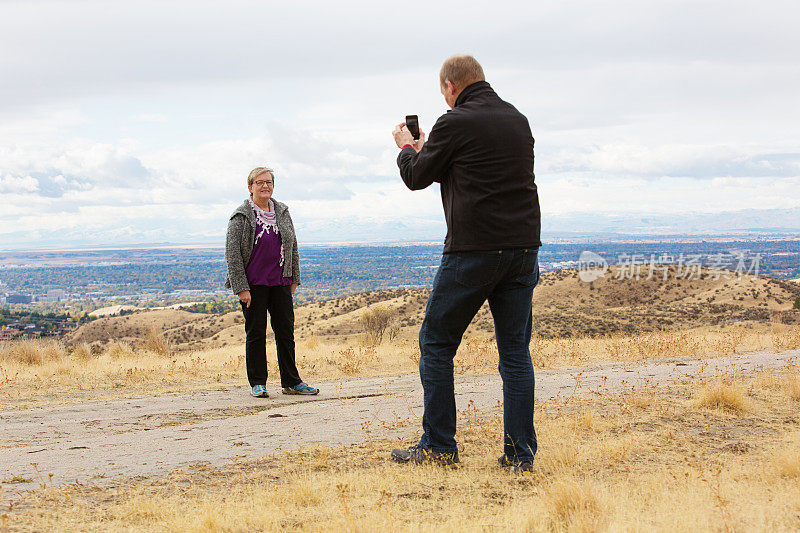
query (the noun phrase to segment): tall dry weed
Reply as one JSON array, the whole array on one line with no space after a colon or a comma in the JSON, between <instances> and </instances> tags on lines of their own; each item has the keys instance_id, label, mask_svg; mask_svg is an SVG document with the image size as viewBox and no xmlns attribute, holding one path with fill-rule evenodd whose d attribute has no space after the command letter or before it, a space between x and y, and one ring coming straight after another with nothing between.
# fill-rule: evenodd
<instances>
[{"instance_id":1,"label":"tall dry weed","mask_svg":"<svg viewBox=\"0 0 800 533\"><path fill-rule=\"evenodd\" d=\"M742 343L745 337L746 333L742 328L727 328L717 337L714 340L712 344L712 349L715 354L721 355L736 354L738 348Z\"/></svg>"},{"instance_id":2,"label":"tall dry weed","mask_svg":"<svg viewBox=\"0 0 800 533\"><path fill-rule=\"evenodd\" d=\"M755 384L758 389L763 389L770 390L779 389L783 386L783 382L780 380L778 375L774 372L770 371L766 371L761 373L756 380Z\"/></svg>"},{"instance_id":3,"label":"tall dry weed","mask_svg":"<svg viewBox=\"0 0 800 533\"><path fill-rule=\"evenodd\" d=\"M169 343L164 336L162 332L152 325L147 331L142 347L146 350L161 355L165 355L169 354L171 348Z\"/></svg>"},{"instance_id":4,"label":"tall dry weed","mask_svg":"<svg viewBox=\"0 0 800 533\"><path fill-rule=\"evenodd\" d=\"M578 364L586 359L587 351L582 339L570 338L565 338L563 339L556 339L552 346L552 353L553 357L573 364Z\"/></svg>"},{"instance_id":5,"label":"tall dry weed","mask_svg":"<svg viewBox=\"0 0 800 533\"><path fill-rule=\"evenodd\" d=\"M455 372L462 373L469 371L494 369L497 365L498 357L494 342L490 340L469 339L460 347L454 360L455 368Z\"/></svg>"},{"instance_id":6,"label":"tall dry weed","mask_svg":"<svg viewBox=\"0 0 800 533\"><path fill-rule=\"evenodd\" d=\"M316 334L312 333L310 336L305 339L304 344L305 348L309 350L314 350L318 348L320 344L320 339Z\"/></svg>"},{"instance_id":7,"label":"tall dry weed","mask_svg":"<svg viewBox=\"0 0 800 533\"><path fill-rule=\"evenodd\" d=\"M62 360L67 354L66 348L62 342L55 340L44 341L44 344L41 350L44 362Z\"/></svg>"},{"instance_id":8,"label":"tall dry weed","mask_svg":"<svg viewBox=\"0 0 800 533\"><path fill-rule=\"evenodd\" d=\"M549 529L553 531L588 532L598 531L602 526L604 516L602 506L596 490L591 482L584 480L578 481L570 477L557 480L546 489L544 500L548 515Z\"/></svg>"},{"instance_id":9,"label":"tall dry weed","mask_svg":"<svg viewBox=\"0 0 800 533\"><path fill-rule=\"evenodd\" d=\"M578 449L575 443L562 441L549 448L543 453L541 457L537 454L537 462L541 464L546 468L553 471L566 470L573 468L579 461Z\"/></svg>"},{"instance_id":10,"label":"tall dry weed","mask_svg":"<svg viewBox=\"0 0 800 533\"><path fill-rule=\"evenodd\" d=\"M778 351L794 350L800 348L800 327L796 326L790 326L778 323L774 323L771 328L770 335L774 349Z\"/></svg>"},{"instance_id":11,"label":"tall dry weed","mask_svg":"<svg viewBox=\"0 0 800 533\"><path fill-rule=\"evenodd\" d=\"M633 336L612 336L606 339L605 346L606 351L611 359L622 360L642 360L667 357L697 357L702 351L703 345L701 341L684 331L658 331L654 332L643 333Z\"/></svg>"},{"instance_id":12,"label":"tall dry weed","mask_svg":"<svg viewBox=\"0 0 800 533\"><path fill-rule=\"evenodd\" d=\"M773 463L779 476L791 478L797 478L800 482L800 432L796 432L789 436L789 443L774 454Z\"/></svg>"},{"instance_id":13,"label":"tall dry weed","mask_svg":"<svg viewBox=\"0 0 800 533\"><path fill-rule=\"evenodd\" d=\"M652 394L645 391L632 391L629 393L624 395L624 401L630 406L639 409L649 409L653 404L655 400Z\"/></svg>"},{"instance_id":14,"label":"tall dry weed","mask_svg":"<svg viewBox=\"0 0 800 533\"><path fill-rule=\"evenodd\" d=\"M535 334L533 334L531 340L529 347L533 366L537 368L547 368L547 359L545 351L548 341L540 336Z\"/></svg>"},{"instance_id":15,"label":"tall dry weed","mask_svg":"<svg viewBox=\"0 0 800 533\"><path fill-rule=\"evenodd\" d=\"M328 362L340 370L343 374L350 375L358 374L365 365L377 358L375 347L365 346L360 346L355 349L351 346L339 351L338 356L333 359L329 359Z\"/></svg>"},{"instance_id":16,"label":"tall dry weed","mask_svg":"<svg viewBox=\"0 0 800 533\"><path fill-rule=\"evenodd\" d=\"M320 496L312 475L307 472L303 472L292 476L289 482L291 488L289 493L291 500L301 506L315 504L319 501Z\"/></svg>"},{"instance_id":17,"label":"tall dry weed","mask_svg":"<svg viewBox=\"0 0 800 533\"><path fill-rule=\"evenodd\" d=\"M12 341L3 344L1 354L3 359L29 365L37 365L42 363L42 360L38 343L25 339L27 340Z\"/></svg>"},{"instance_id":18,"label":"tall dry weed","mask_svg":"<svg viewBox=\"0 0 800 533\"><path fill-rule=\"evenodd\" d=\"M129 343L122 341L113 341L105 348L104 353L113 359L122 359L129 358L134 356L134 351Z\"/></svg>"},{"instance_id":19,"label":"tall dry weed","mask_svg":"<svg viewBox=\"0 0 800 533\"><path fill-rule=\"evenodd\" d=\"M119 509L119 516L129 522L157 520L162 519L169 515L169 509L164 506L163 502L141 495L137 495L121 505Z\"/></svg>"},{"instance_id":20,"label":"tall dry weed","mask_svg":"<svg viewBox=\"0 0 800 533\"><path fill-rule=\"evenodd\" d=\"M701 383L693 395L692 404L697 407L716 409L734 413L741 413L749 410L749 404L744 389L736 383L728 379L720 378L715 379Z\"/></svg>"},{"instance_id":21,"label":"tall dry weed","mask_svg":"<svg viewBox=\"0 0 800 533\"><path fill-rule=\"evenodd\" d=\"M51 361L60 360L67 354L63 344L57 340L31 339L21 339L23 340L11 341L3 345L0 354L1 358L32 366L37 365L41 365Z\"/></svg>"},{"instance_id":22,"label":"tall dry weed","mask_svg":"<svg viewBox=\"0 0 800 533\"><path fill-rule=\"evenodd\" d=\"M84 342L72 347L69 353L72 358L82 361L86 361L92 358L92 350L89 344Z\"/></svg>"},{"instance_id":23,"label":"tall dry weed","mask_svg":"<svg viewBox=\"0 0 800 533\"><path fill-rule=\"evenodd\" d=\"M783 383L783 387L787 394L791 399L796 401L800 401L800 374L794 372L790 372L786 374Z\"/></svg>"},{"instance_id":24,"label":"tall dry weed","mask_svg":"<svg viewBox=\"0 0 800 533\"><path fill-rule=\"evenodd\" d=\"M783 477L800 478L800 449L797 445L793 447L787 448L777 454L774 459L778 474Z\"/></svg>"}]
</instances>

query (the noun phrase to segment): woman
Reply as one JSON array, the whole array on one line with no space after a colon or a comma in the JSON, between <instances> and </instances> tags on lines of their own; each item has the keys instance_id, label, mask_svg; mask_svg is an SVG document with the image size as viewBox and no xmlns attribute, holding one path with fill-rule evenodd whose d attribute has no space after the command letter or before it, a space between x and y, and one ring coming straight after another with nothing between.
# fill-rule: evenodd
<instances>
[{"instance_id":1,"label":"woman","mask_svg":"<svg viewBox=\"0 0 800 533\"><path fill-rule=\"evenodd\" d=\"M293 294L299 284L299 254L292 220L286 205L272 199L275 178L272 169L257 166L249 175L247 180L250 196L232 214L228 224L225 254L228 272L225 287L230 288L239 297L245 320L247 373L252 396L268 398L267 390L266 338L267 312L271 317L271 324L275 338L283 394L296 394L311 395L318 394L319 390L304 383L299 376L295 361Z\"/></svg>"}]
</instances>

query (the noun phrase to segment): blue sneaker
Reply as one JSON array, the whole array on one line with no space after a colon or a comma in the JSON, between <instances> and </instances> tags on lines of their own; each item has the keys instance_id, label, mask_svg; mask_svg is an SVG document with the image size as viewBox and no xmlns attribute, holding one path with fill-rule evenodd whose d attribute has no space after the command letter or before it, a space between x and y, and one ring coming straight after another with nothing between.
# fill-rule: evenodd
<instances>
[{"instance_id":1,"label":"blue sneaker","mask_svg":"<svg viewBox=\"0 0 800 533\"><path fill-rule=\"evenodd\" d=\"M259 398L268 398L269 396L266 390L264 385L257 385L252 387L251 392L251 396Z\"/></svg>"},{"instance_id":2,"label":"blue sneaker","mask_svg":"<svg viewBox=\"0 0 800 533\"><path fill-rule=\"evenodd\" d=\"M292 387L283 387L283 394L298 395L315 395L319 393L319 389L311 387L302 381L301 383Z\"/></svg>"}]
</instances>

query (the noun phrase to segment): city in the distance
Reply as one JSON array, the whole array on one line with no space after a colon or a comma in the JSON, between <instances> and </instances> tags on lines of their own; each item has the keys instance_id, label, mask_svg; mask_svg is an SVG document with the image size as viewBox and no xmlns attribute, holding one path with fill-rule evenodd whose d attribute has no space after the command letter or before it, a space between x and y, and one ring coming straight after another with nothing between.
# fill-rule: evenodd
<instances>
[{"instance_id":1,"label":"city in the distance","mask_svg":"<svg viewBox=\"0 0 800 533\"><path fill-rule=\"evenodd\" d=\"M0 251L0 336L61 335L81 323L102 316L171 306L204 313L220 313L238 308L238 300L223 286L226 270L224 251L221 247L167 245L156 247L22 251ZM785 280L800 279L800 240L785 236L768 238L707 236L680 239L632 238L609 241L595 241L546 243L540 250L539 260L541 272L597 267L585 263L586 255L598 257L604 264L621 266L615 273L601 271L599 275L623 277L634 282L663 274L668 264L673 267L672 275L688 279L693 277L754 275ZM302 283L294 298L298 304L328 300L358 293L398 288L430 288L441 257L442 245L432 243L379 243L375 244L306 245L301 248Z\"/></svg>"}]
</instances>

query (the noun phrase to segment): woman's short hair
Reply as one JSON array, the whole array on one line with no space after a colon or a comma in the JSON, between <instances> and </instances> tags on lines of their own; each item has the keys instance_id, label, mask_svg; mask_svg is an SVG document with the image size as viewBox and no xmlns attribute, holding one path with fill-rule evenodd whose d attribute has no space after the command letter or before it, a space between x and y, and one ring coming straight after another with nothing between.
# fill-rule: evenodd
<instances>
[{"instance_id":1,"label":"woman's short hair","mask_svg":"<svg viewBox=\"0 0 800 533\"><path fill-rule=\"evenodd\" d=\"M473 56L462 54L460 55L454 55L445 60L440 71L440 84L443 88L447 79L458 89L462 89L471 84L480 81L485 81L485 76L481 66Z\"/></svg>"},{"instance_id":2,"label":"woman's short hair","mask_svg":"<svg viewBox=\"0 0 800 533\"><path fill-rule=\"evenodd\" d=\"M272 169L265 167L257 167L252 170L248 176L247 183L248 187L252 185L256 177L264 173L269 173L274 181L274 172Z\"/></svg>"}]
</instances>

